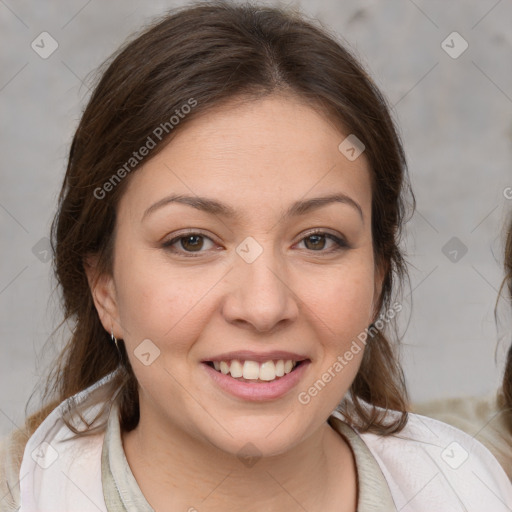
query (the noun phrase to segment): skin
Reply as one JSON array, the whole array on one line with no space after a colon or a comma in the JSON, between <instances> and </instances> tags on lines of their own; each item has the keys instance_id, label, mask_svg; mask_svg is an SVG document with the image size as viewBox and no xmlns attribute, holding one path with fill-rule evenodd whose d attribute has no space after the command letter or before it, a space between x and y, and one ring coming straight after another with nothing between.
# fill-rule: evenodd
<instances>
[{"instance_id":1,"label":"skin","mask_svg":"<svg viewBox=\"0 0 512 512\"><path fill-rule=\"evenodd\" d=\"M364 154L351 163L337 148L345 136L321 114L296 97L274 94L258 100L230 103L183 126L170 143L132 175L118 208L113 275L95 276L93 258L87 270L98 314L106 330L124 341L139 384L141 418L137 429L122 435L127 459L143 493L155 510L226 510L226 503L236 503L239 510L356 510L356 465L347 442L325 422L357 375L363 350L307 405L300 404L297 394L308 389L350 347L351 341L373 321L380 288L379 270L375 268L371 231L371 176ZM307 355L311 361L299 385L282 398L263 402L249 402L229 395L212 382L200 362L216 354L243 349L261 352L284 350ZM171 203L143 216L150 206L172 193L209 197L232 207L238 213L235 219L206 213L185 204ZM360 206L334 202L304 214L284 219L283 212L295 201L335 194L347 195ZM250 265L236 253L237 246L249 235L264 249L261 255ZM207 237L198 252L178 240L171 248L161 245L190 229ZM134 350L146 338L159 348L160 356L146 367L135 357ZM249 442L261 457L251 468L241 463L236 454ZM347 241L340 250L330 238L308 239L314 227Z\"/></svg>"}]
</instances>

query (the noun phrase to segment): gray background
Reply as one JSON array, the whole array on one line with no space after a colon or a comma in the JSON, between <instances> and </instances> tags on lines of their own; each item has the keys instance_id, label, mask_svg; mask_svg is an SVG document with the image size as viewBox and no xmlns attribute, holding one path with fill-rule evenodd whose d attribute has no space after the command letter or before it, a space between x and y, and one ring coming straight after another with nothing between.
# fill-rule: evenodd
<instances>
[{"instance_id":1,"label":"gray background","mask_svg":"<svg viewBox=\"0 0 512 512\"><path fill-rule=\"evenodd\" d=\"M410 322L404 336L402 354L412 398L417 401L449 396L490 393L497 385L512 324L506 303L497 328L493 311L501 279L503 226L512 204L503 191L512 186L512 0L458 1L423 1L417 0L357 1L321 0L292 3L330 27L352 46L392 104L405 143L418 209L407 229L405 244L411 265L412 307ZM86 77L131 34L151 18L180 3L164 2L77 0L70 1L0 0L1 63L0 68L0 113L1 119L0 226L1 248L0 285L0 435L22 421L26 401L47 371L47 364L57 352L66 331L52 341L48 338L60 319L58 293L54 292L50 263L45 262L45 246L71 139L89 92ZM60 46L48 59L42 59L31 47L31 42L43 31L50 33ZM461 56L453 60L440 45L455 30L470 44ZM411 307L407 306L402 317L402 331ZM462 46L447 39L455 51ZM459 240L443 250L453 236Z\"/></svg>"}]
</instances>

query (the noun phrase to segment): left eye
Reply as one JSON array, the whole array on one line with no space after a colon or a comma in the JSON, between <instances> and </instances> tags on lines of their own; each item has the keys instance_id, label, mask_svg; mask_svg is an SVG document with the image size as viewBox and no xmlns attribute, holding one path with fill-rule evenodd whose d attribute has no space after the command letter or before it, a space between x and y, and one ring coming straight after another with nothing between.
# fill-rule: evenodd
<instances>
[{"instance_id":1,"label":"left eye","mask_svg":"<svg viewBox=\"0 0 512 512\"><path fill-rule=\"evenodd\" d=\"M347 244L341 239L331 234L327 233L318 232L310 234L302 239L299 243L304 243L307 249L318 252L329 252L329 250L337 250L342 248L347 247ZM331 248L324 251L328 242L332 242L331 243ZM335 247L332 247L333 243Z\"/></svg>"}]
</instances>

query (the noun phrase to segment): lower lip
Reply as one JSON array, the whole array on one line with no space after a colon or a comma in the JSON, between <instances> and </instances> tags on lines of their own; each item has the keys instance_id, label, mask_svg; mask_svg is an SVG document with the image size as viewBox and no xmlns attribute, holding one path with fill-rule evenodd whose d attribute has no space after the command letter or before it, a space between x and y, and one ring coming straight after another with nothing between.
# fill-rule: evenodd
<instances>
[{"instance_id":1,"label":"lower lip","mask_svg":"<svg viewBox=\"0 0 512 512\"><path fill-rule=\"evenodd\" d=\"M282 397L292 390L297 384L303 376L310 362L311 361L303 361L296 369L282 377L270 382L249 382L239 381L229 376L217 371L206 363L202 363L202 365L213 380L220 388L232 395L250 401L268 401L277 399Z\"/></svg>"}]
</instances>

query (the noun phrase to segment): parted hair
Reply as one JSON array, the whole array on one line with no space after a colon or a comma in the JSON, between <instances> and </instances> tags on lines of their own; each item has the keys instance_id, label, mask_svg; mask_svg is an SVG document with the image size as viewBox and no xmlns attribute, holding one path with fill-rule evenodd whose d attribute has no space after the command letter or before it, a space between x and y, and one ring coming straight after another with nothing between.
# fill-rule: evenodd
<instances>
[{"instance_id":1,"label":"parted hair","mask_svg":"<svg viewBox=\"0 0 512 512\"><path fill-rule=\"evenodd\" d=\"M66 171L52 228L53 263L66 323L72 326L72 335L53 366L46 385L45 406L28 418L27 427L32 432L57 404L85 389L116 369L116 377L108 382L110 397L119 399L121 428L126 431L134 430L139 420L138 384L121 339L119 353L101 323L95 307L83 264L90 255L97 257L97 274L112 273L117 205L130 178L140 165L126 166L135 151L151 138L155 144L147 158L154 156L167 144L172 144L172 136L195 118L236 98L257 99L273 93L293 94L321 111L340 130L340 143L347 134L355 134L365 145L364 155L369 164L372 187L372 232L375 260L384 276L377 312L381 315L390 308L392 297L407 278L406 264L400 246L402 230L408 211L414 209L414 197L410 189L404 151L387 102L367 73L345 44L318 23L295 11L275 7L214 1L197 3L168 12L127 42L104 64L71 143ZM392 342L381 330L373 328L368 340L360 369L339 409L352 424L362 430L385 435L401 430L406 423L408 402L403 373L397 357L398 336L394 333ZM105 427L97 422L77 434L84 435ZM186 110L177 124L169 127L170 117ZM123 178L110 187L105 185L116 173ZM160 140L155 129L167 126Z\"/></svg>"}]
</instances>

